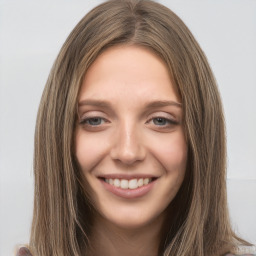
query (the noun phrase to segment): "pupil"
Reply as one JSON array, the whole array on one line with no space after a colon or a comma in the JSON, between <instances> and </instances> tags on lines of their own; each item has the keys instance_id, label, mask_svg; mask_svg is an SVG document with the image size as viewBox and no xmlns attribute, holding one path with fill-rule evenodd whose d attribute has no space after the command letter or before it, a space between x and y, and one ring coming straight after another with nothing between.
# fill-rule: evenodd
<instances>
[{"instance_id":1,"label":"pupil","mask_svg":"<svg viewBox=\"0 0 256 256\"><path fill-rule=\"evenodd\" d=\"M154 124L159 125L165 125L166 124L166 120L163 118L158 118L154 119Z\"/></svg>"},{"instance_id":2,"label":"pupil","mask_svg":"<svg viewBox=\"0 0 256 256\"><path fill-rule=\"evenodd\" d=\"M99 118L94 118L90 119L90 124L93 125L99 125L101 123L101 119Z\"/></svg>"}]
</instances>

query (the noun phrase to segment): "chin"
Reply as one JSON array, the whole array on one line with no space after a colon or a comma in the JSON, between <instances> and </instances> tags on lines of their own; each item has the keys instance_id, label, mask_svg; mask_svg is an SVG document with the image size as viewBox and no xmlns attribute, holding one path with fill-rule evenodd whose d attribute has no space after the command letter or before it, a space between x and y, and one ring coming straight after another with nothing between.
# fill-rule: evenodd
<instances>
[{"instance_id":1,"label":"chin","mask_svg":"<svg viewBox=\"0 0 256 256\"><path fill-rule=\"evenodd\" d=\"M112 212L106 212L105 210L105 215L101 214L102 219L103 221L115 226L120 229L130 230L141 229L146 228L157 223L161 222L163 219L164 213L160 211L158 212L153 212L147 211L147 208L143 207L139 208L135 206L131 207L131 206L128 207L124 207Z\"/></svg>"}]
</instances>

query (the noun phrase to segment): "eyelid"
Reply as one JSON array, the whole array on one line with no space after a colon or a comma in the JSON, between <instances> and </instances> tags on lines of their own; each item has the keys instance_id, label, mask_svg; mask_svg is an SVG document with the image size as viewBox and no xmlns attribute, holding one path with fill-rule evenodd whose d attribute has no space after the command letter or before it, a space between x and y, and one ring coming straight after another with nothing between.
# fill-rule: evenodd
<instances>
[{"instance_id":1,"label":"eyelid","mask_svg":"<svg viewBox=\"0 0 256 256\"><path fill-rule=\"evenodd\" d=\"M148 120L147 123L148 124L155 119L157 119L157 118L166 120L168 123L167 125L160 126L160 125L158 126L154 124L154 126L156 126L160 128L163 127L161 128L165 128L171 125L175 125L179 124L177 121L172 119L160 116L156 117L154 117Z\"/></svg>"},{"instance_id":2,"label":"eyelid","mask_svg":"<svg viewBox=\"0 0 256 256\"><path fill-rule=\"evenodd\" d=\"M82 115L78 116L80 121L81 120L92 118L100 118L108 120L107 119L106 114L100 111L86 111L88 112L84 112Z\"/></svg>"},{"instance_id":3,"label":"eyelid","mask_svg":"<svg viewBox=\"0 0 256 256\"><path fill-rule=\"evenodd\" d=\"M79 122L79 124L85 124L86 122L87 121L91 119L100 119L104 121L104 123L108 123L109 121L106 119L102 117L98 116L94 116L92 117L88 117L82 118Z\"/></svg>"},{"instance_id":4,"label":"eyelid","mask_svg":"<svg viewBox=\"0 0 256 256\"><path fill-rule=\"evenodd\" d=\"M109 119L104 112L100 111L91 110L86 112L85 112L78 116L79 119L78 120L79 125L80 125L85 129L89 131L99 131L107 127L110 122ZM94 118L103 120L102 121L102 123L98 125L92 125L88 122L90 122L90 119L94 119Z\"/></svg>"},{"instance_id":5,"label":"eyelid","mask_svg":"<svg viewBox=\"0 0 256 256\"><path fill-rule=\"evenodd\" d=\"M172 114L164 112L156 112L149 116L146 123L149 128L158 132L168 132L172 130L178 125L180 124L179 120L172 115ZM162 125L158 124L157 125L154 121L154 119L158 119L156 118L165 119L166 123Z\"/></svg>"},{"instance_id":6,"label":"eyelid","mask_svg":"<svg viewBox=\"0 0 256 256\"><path fill-rule=\"evenodd\" d=\"M177 118L175 118L175 116L169 113L165 112L155 112L151 114L150 114L147 119L150 120L154 119L155 118L164 118L168 120L170 120L174 122L178 122Z\"/></svg>"}]
</instances>

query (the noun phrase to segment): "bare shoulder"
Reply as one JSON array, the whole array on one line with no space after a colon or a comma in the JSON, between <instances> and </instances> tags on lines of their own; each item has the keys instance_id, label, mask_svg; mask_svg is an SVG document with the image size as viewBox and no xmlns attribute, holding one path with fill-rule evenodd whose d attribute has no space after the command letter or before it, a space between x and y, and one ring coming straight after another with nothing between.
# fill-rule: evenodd
<instances>
[{"instance_id":1,"label":"bare shoulder","mask_svg":"<svg viewBox=\"0 0 256 256\"><path fill-rule=\"evenodd\" d=\"M18 251L16 255L17 256L32 256L32 255L29 250L29 249L25 247L21 247Z\"/></svg>"}]
</instances>

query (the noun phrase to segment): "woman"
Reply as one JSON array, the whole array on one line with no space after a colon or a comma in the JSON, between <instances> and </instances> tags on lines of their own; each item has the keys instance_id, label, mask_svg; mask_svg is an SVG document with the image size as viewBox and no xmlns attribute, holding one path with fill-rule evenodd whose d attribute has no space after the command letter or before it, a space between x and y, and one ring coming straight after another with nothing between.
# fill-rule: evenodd
<instances>
[{"instance_id":1,"label":"woman","mask_svg":"<svg viewBox=\"0 0 256 256\"><path fill-rule=\"evenodd\" d=\"M87 14L74 29L64 44L56 60L44 90L38 114L35 138L35 157L34 161L35 187L34 214L29 248L33 255L174 255L184 256L223 255L242 252L240 245L250 245L233 234L229 220L226 197L226 154L224 121L221 103L216 83L205 56L189 30L175 14L165 7L151 1L126 0L122 1L113 0L102 4ZM19 255L26 255L28 249L22 248Z\"/></svg>"}]
</instances>

